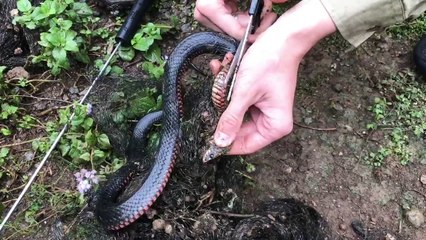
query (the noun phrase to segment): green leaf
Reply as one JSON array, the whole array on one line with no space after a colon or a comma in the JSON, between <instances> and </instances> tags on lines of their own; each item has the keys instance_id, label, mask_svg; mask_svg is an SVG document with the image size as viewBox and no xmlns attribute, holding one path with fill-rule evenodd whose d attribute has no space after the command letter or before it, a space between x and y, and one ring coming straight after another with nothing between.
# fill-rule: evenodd
<instances>
[{"instance_id":1,"label":"green leaf","mask_svg":"<svg viewBox=\"0 0 426 240\"><path fill-rule=\"evenodd\" d=\"M108 137L106 134L100 134L98 137L98 142L101 149L109 149L111 145Z\"/></svg>"},{"instance_id":2,"label":"green leaf","mask_svg":"<svg viewBox=\"0 0 426 240\"><path fill-rule=\"evenodd\" d=\"M81 154L79 158L86 161L90 161L90 153L86 152L87 153L83 153L82 156Z\"/></svg>"},{"instance_id":3,"label":"green leaf","mask_svg":"<svg viewBox=\"0 0 426 240\"><path fill-rule=\"evenodd\" d=\"M133 48L129 47L121 47L119 50L119 55L123 61L125 61L130 62L135 56L135 52Z\"/></svg>"},{"instance_id":4,"label":"green leaf","mask_svg":"<svg viewBox=\"0 0 426 240\"><path fill-rule=\"evenodd\" d=\"M119 75L123 74L124 70L120 67L115 65L111 67L111 73L115 75Z\"/></svg>"},{"instance_id":5,"label":"green leaf","mask_svg":"<svg viewBox=\"0 0 426 240\"><path fill-rule=\"evenodd\" d=\"M96 143L96 138L94 134L93 134L91 130L89 130L85 135L85 142L90 146L94 146Z\"/></svg>"},{"instance_id":6,"label":"green leaf","mask_svg":"<svg viewBox=\"0 0 426 240\"><path fill-rule=\"evenodd\" d=\"M8 136L12 134L11 133L10 129L6 128L1 128L0 131L4 136Z\"/></svg>"},{"instance_id":7,"label":"green leaf","mask_svg":"<svg viewBox=\"0 0 426 240\"><path fill-rule=\"evenodd\" d=\"M140 51L144 52L148 50L150 46L154 43L154 39L153 38L149 38L144 36L140 33L139 33L135 35L136 36L132 39L131 43L134 48Z\"/></svg>"},{"instance_id":8,"label":"green leaf","mask_svg":"<svg viewBox=\"0 0 426 240\"><path fill-rule=\"evenodd\" d=\"M57 24L60 26L61 30L67 30L71 28L73 24L73 22L69 20L58 19Z\"/></svg>"},{"instance_id":9,"label":"green leaf","mask_svg":"<svg viewBox=\"0 0 426 240\"><path fill-rule=\"evenodd\" d=\"M79 51L77 43L73 40L66 40L66 41L64 49L68 51L74 52L78 52Z\"/></svg>"},{"instance_id":10,"label":"green leaf","mask_svg":"<svg viewBox=\"0 0 426 240\"><path fill-rule=\"evenodd\" d=\"M158 66L151 62L144 62L142 65L143 70L147 72L150 76L156 79L160 79L163 76L164 72L164 64L166 63L161 64Z\"/></svg>"},{"instance_id":11,"label":"green leaf","mask_svg":"<svg viewBox=\"0 0 426 240\"><path fill-rule=\"evenodd\" d=\"M61 153L62 156L66 156L69 151L71 148L72 147L68 145L70 144L60 144L59 148L61 152Z\"/></svg>"},{"instance_id":12,"label":"green leaf","mask_svg":"<svg viewBox=\"0 0 426 240\"><path fill-rule=\"evenodd\" d=\"M18 0L17 3L17 7L20 12L29 12L27 11L31 10L31 8L32 6L30 1L28 0Z\"/></svg>"},{"instance_id":13,"label":"green leaf","mask_svg":"<svg viewBox=\"0 0 426 240\"><path fill-rule=\"evenodd\" d=\"M144 56L149 62L162 63L163 61L162 57L161 56L161 51L160 47L156 44L153 44L152 46L146 54L144 54Z\"/></svg>"},{"instance_id":14,"label":"green leaf","mask_svg":"<svg viewBox=\"0 0 426 240\"><path fill-rule=\"evenodd\" d=\"M89 130L93 125L94 121L92 118L86 118L83 123L82 126L85 130Z\"/></svg>"},{"instance_id":15,"label":"green leaf","mask_svg":"<svg viewBox=\"0 0 426 240\"><path fill-rule=\"evenodd\" d=\"M93 14L93 12L87 3L84 3L76 2L74 3L73 4L73 10L74 10L80 15L84 15L88 16Z\"/></svg>"},{"instance_id":16,"label":"green leaf","mask_svg":"<svg viewBox=\"0 0 426 240\"><path fill-rule=\"evenodd\" d=\"M4 78L3 77L3 73L6 68L5 66L0 66L0 79Z\"/></svg>"},{"instance_id":17,"label":"green leaf","mask_svg":"<svg viewBox=\"0 0 426 240\"><path fill-rule=\"evenodd\" d=\"M94 153L94 158L103 159L107 156L105 152L101 150L96 149L93 153Z\"/></svg>"},{"instance_id":18,"label":"green leaf","mask_svg":"<svg viewBox=\"0 0 426 240\"><path fill-rule=\"evenodd\" d=\"M52 51L52 55L54 59L60 63L63 62L67 61L67 55L65 49L61 48L54 48Z\"/></svg>"},{"instance_id":19,"label":"green leaf","mask_svg":"<svg viewBox=\"0 0 426 240\"><path fill-rule=\"evenodd\" d=\"M0 159L3 159L7 157L10 151L10 149L8 148L1 148L0 151Z\"/></svg>"},{"instance_id":20,"label":"green leaf","mask_svg":"<svg viewBox=\"0 0 426 240\"><path fill-rule=\"evenodd\" d=\"M80 51L74 55L76 60L81 62L87 64L91 61L90 60L88 53L85 51Z\"/></svg>"}]
</instances>

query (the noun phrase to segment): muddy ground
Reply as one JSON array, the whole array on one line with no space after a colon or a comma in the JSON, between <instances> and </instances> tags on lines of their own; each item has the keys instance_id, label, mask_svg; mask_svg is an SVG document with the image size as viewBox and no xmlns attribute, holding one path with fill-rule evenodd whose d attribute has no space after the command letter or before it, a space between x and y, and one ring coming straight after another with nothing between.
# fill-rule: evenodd
<instances>
[{"instance_id":1,"label":"muddy ground","mask_svg":"<svg viewBox=\"0 0 426 240\"><path fill-rule=\"evenodd\" d=\"M247 157L248 161L256 165L257 170L253 175L256 181L256 187L246 193L248 206L256 204L258 195L262 198L291 196L311 203L329 222L335 233L344 239L356 239L353 233L345 228L355 219L360 219L371 227L385 229L391 234L399 235L399 239L425 239L426 231L423 227L416 229L407 222L401 207L407 195L413 196L415 203L413 207L421 210L425 210L425 186L420 183L419 178L426 170L426 166L417 158L407 166L402 166L397 162L389 159L383 167L375 169L365 165L363 158L371 147L384 142L379 136L370 138L365 126L372 121L372 115L368 108L379 94L374 87L378 80L388 78L391 74L413 68L412 55L412 43L393 39L386 34L375 36L355 51L347 46L333 44L330 39L322 42L307 55L300 69L299 87L295 109L295 122L303 125L295 125L293 133L258 153ZM423 152L424 141L419 140L416 151ZM418 81L423 81L421 76Z\"/></svg>"},{"instance_id":2,"label":"muddy ground","mask_svg":"<svg viewBox=\"0 0 426 240\"><path fill-rule=\"evenodd\" d=\"M409 200L411 209L418 209L424 212L426 208L426 186L421 183L419 179L426 171L425 159L420 158L425 141L421 139L411 144L413 149L418 153L410 164L403 166L394 159L386 159L385 164L378 168L369 167L363 159L373 149L383 142L383 132L370 133L365 126L373 121L373 115L368 109L380 93L376 87L378 82L400 72L413 71L412 50L415 42L393 38L385 32L374 36L360 47L354 50L337 35L327 38L316 46L305 58L300 67L298 88L294 111L295 125L292 133L261 151L243 158L256 167L255 171L247 174L251 179L250 184L240 188L242 206L241 213L251 213L261 201L275 198L292 197L302 201L314 207L328 222L336 239L359 239L350 228L351 221L358 219L375 231L384 233L399 239L426 240L426 231L425 224L417 228L407 221L403 207ZM181 23L180 31L165 42L164 50L169 53L179 39L193 32L207 30L195 25L190 15L192 7L185 6L174 11L185 9L180 15L186 22ZM46 224L46 231L40 231L40 237L31 236L37 238L52 237L52 231L58 223L54 221ZM83 216L89 224L94 222L93 216L88 213ZM426 84L422 76L417 75L417 80ZM161 19L166 19L170 16L165 14Z\"/></svg>"}]
</instances>

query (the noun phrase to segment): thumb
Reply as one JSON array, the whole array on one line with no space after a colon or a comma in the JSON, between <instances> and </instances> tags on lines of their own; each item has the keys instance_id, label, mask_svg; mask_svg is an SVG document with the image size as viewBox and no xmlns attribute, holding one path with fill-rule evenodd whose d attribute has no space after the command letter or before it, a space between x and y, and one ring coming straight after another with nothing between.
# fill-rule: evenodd
<instances>
[{"instance_id":1,"label":"thumb","mask_svg":"<svg viewBox=\"0 0 426 240\"><path fill-rule=\"evenodd\" d=\"M240 129L243 121L245 112L247 111L251 103L248 99L234 98L230 103L226 110L223 113L218 123L214 136L215 144L220 147L227 147L231 145Z\"/></svg>"}]
</instances>

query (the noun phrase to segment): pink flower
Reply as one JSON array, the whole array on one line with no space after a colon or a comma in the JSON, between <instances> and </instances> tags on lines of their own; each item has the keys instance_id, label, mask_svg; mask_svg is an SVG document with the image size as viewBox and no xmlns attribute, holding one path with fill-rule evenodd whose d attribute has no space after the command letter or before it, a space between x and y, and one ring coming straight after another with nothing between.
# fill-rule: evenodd
<instances>
[{"instance_id":1,"label":"pink flower","mask_svg":"<svg viewBox=\"0 0 426 240\"><path fill-rule=\"evenodd\" d=\"M89 171L85 169L81 169L80 171L75 173L74 175L76 179L77 183L78 181L77 190L82 194L83 194L90 190L92 188L92 184L97 184L99 183L99 179L97 175L96 177L96 172L95 170Z\"/></svg>"}]
</instances>

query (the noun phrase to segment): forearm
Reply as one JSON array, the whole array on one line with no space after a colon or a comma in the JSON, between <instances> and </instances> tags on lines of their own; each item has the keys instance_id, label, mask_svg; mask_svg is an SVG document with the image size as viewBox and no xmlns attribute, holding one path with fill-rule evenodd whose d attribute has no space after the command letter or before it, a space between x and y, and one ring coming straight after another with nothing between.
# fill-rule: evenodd
<instances>
[{"instance_id":1,"label":"forearm","mask_svg":"<svg viewBox=\"0 0 426 240\"><path fill-rule=\"evenodd\" d=\"M279 54L288 60L300 61L303 57L319 40L336 31L336 27L332 19L319 0L304 0L283 14L261 37L266 39L261 41L267 41L274 46L279 46ZM276 55L277 48L272 48Z\"/></svg>"},{"instance_id":2,"label":"forearm","mask_svg":"<svg viewBox=\"0 0 426 240\"><path fill-rule=\"evenodd\" d=\"M402 22L408 18L412 19L417 17L426 10L426 0L344 0L320 0L333 20L342 36L354 46L358 46L368 38L375 32L383 29L388 26Z\"/></svg>"}]
</instances>

